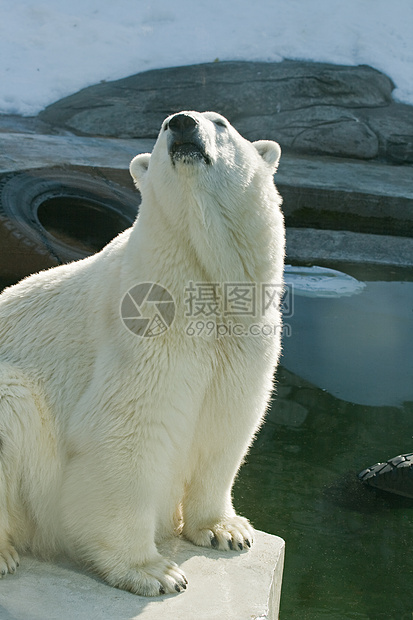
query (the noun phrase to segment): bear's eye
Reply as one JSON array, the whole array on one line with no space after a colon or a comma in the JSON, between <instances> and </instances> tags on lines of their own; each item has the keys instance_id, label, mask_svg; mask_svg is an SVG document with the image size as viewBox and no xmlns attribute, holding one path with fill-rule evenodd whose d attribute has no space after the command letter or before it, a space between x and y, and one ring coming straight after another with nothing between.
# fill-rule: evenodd
<instances>
[{"instance_id":1,"label":"bear's eye","mask_svg":"<svg viewBox=\"0 0 413 620\"><path fill-rule=\"evenodd\" d=\"M216 119L212 122L214 122L214 124L220 127L225 127L225 129L227 125L226 124L223 120L220 119Z\"/></svg>"}]
</instances>

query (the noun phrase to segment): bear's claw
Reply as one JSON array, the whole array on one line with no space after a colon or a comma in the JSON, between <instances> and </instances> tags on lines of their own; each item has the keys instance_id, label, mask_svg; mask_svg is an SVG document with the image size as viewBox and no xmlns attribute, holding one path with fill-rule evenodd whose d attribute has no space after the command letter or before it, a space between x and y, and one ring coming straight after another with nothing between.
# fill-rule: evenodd
<instances>
[{"instance_id":1,"label":"bear's claw","mask_svg":"<svg viewBox=\"0 0 413 620\"><path fill-rule=\"evenodd\" d=\"M7 545L9 546L0 548L0 577L4 576L7 574L14 574L20 564L18 555L16 551L12 545Z\"/></svg>"},{"instance_id":2,"label":"bear's claw","mask_svg":"<svg viewBox=\"0 0 413 620\"><path fill-rule=\"evenodd\" d=\"M251 547L253 540L253 530L247 519L237 516L222 520L218 524L210 526L210 528L203 528L193 531L188 531L184 526L184 535L195 544L202 546L211 547L221 550L241 551Z\"/></svg>"},{"instance_id":3,"label":"bear's claw","mask_svg":"<svg viewBox=\"0 0 413 620\"><path fill-rule=\"evenodd\" d=\"M113 574L106 575L106 581L111 585L131 592L139 595L150 596L157 596L167 594L179 593L185 590L187 581L185 575L175 563L160 557L151 562L128 570L120 577L118 571L114 569Z\"/></svg>"}]
</instances>

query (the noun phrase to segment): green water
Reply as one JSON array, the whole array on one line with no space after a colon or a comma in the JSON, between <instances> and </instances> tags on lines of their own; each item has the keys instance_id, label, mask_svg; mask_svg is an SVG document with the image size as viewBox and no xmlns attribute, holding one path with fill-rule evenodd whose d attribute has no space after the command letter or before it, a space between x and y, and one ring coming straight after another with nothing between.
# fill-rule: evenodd
<instances>
[{"instance_id":1,"label":"green water","mask_svg":"<svg viewBox=\"0 0 413 620\"><path fill-rule=\"evenodd\" d=\"M413 274L366 270L355 274L366 281L367 287L360 295L335 300L298 298L293 316L288 319L291 324L291 336L285 339L283 364L277 372L278 386L277 395L264 425L241 471L234 490L235 503L238 510L250 518L255 527L283 537L287 543L281 603L281 620L413 620L413 500L392 495L381 495L358 483L357 472L370 465L413 450ZM321 373L314 367L321 350L323 355ZM296 368L317 381L318 385L294 372ZM358 343L354 354L356 373L348 354ZM366 398L360 390L360 379L366 382ZM395 384L396 376L401 376L409 385ZM346 375L337 382L337 372ZM344 312L338 309L344 301ZM354 341L354 329L359 331ZM353 315L348 303L353 304ZM378 394L373 389L375 380Z\"/></svg>"}]
</instances>

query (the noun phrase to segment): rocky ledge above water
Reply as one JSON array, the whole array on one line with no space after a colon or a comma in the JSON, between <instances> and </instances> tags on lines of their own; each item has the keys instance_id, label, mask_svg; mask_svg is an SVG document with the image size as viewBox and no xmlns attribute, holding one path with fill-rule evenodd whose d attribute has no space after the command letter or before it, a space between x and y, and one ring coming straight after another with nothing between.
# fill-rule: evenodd
<instances>
[{"instance_id":1,"label":"rocky ledge above water","mask_svg":"<svg viewBox=\"0 0 413 620\"><path fill-rule=\"evenodd\" d=\"M375 159L400 164L413 164L413 106L395 102L392 97L393 83L386 75L368 66L339 66L329 64L286 60L279 63L247 62L219 62L147 71L116 81L100 83L84 89L49 106L39 115L39 119L51 126L81 135L126 138L155 138L163 119L168 115L183 109L212 110L222 113L248 139L273 139L278 141L285 152L334 156L361 159Z\"/></svg>"}]
</instances>

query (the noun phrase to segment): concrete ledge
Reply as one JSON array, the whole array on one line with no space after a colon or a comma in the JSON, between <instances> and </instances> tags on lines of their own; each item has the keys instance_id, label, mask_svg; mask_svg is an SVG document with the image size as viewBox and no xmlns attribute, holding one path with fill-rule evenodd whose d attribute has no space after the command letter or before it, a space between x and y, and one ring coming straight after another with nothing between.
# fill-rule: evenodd
<instances>
[{"instance_id":1,"label":"concrete ledge","mask_svg":"<svg viewBox=\"0 0 413 620\"><path fill-rule=\"evenodd\" d=\"M304 262L326 262L337 261L351 263L362 263L374 265L389 265L399 267L413 267L413 238L359 233L344 231L320 230L304 228L287 228L286 233L287 244L286 249L286 260Z\"/></svg>"},{"instance_id":2,"label":"concrete ledge","mask_svg":"<svg viewBox=\"0 0 413 620\"><path fill-rule=\"evenodd\" d=\"M0 173L54 165L78 165L127 169L131 158L138 153L151 151L155 141L151 139L123 139L52 135L13 132L7 133L0 133ZM283 154L276 178L277 184L298 188L318 189L377 195L413 201L412 166L392 166L375 162L362 162L331 157L300 156Z\"/></svg>"},{"instance_id":3,"label":"concrete ledge","mask_svg":"<svg viewBox=\"0 0 413 620\"><path fill-rule=\"evenodd\" d=\"M0 173L52 166L82 166L103 167L127 170L131 160L136 154L144 152L151 152L154 144L154 140L136 139L85 138L74 136L64 136L12 133L0 133Z\"/></svg>"},{"instance_id":4,"label":"concrete ledge","mask_svg":"<svg viewBox=\"0 0 413 620\"><path fill-rule=\"evenodd\" d=\"M367 161L362 162L331 157L291 156L282 156L276 182L283 199L283 211L285 215L287 226L327 229L400 236L413 236L413 188L412 184L413 168L407 165L397 166Z\"/></svg>"},{"instance_id":5,"label":"concrete ledge","mask_svg":"<svg viewBox=\"0 0 413 620\"><path fill-rule=\"evenodd\" d=\"M335 157L283 154L281 158L278 172L276 176L277 183L306 188L317 188L321 187L327 190L333 190L353 193L354 192L385 196L389 198L405 198L413 201L412 166L404 165L392 165L370 161L364 161Z\"/></svg>"},{"instance_id":6,"label":"concrete ledge","mask_svg":"<svg viewBox=\"0 0 413 620\"><path fill-rule=\"evenodd\" d=\"M134 620L196 620L274 620L278 619L284 556L284 542L281 538L257 531L253 547L247 553L227 553L196 547L187 541L175 539L161 549L162 553L175 561L184 569L190 584L184 593L148 599L112 588L93 575L79 569L64 560L56 563L41 562L30 556L24 556L16 575L9 575L0 581L0 620Z\"/></svg>"},{"instance_id":7,"label":"concrete ledge","mask_svg":"<svg viewBox=\"0 0 413 620\"><path fill-rule=\"evenodd\" d=\"M288 227L305 226L309 228L318 228L406 236L413 236L413 189L411 181L413 171L411 166L399 166L367 161L359 161L328 157L301 156L284 154L281 159L279 170L276 176L276 181L284 200L283 209ZM131 160L136 154L151 151L154 144L153 139L123 139L22 133L17 131L13 133L0 132L0 174L33 168L77 166L92 168L127 171Z\"/></svg>"},{"instance_id":8,"label":"concrete ledge","mask_svg":"<svg viewBox=\"0 0 413 620\"><path fill-rule=\"evenodd\" d=\"M375 162L363 162L324 157L283 155L275 180L284 198L284 210L288 227L287 236L287 255L292 260L310 261L333 260L409 266L413 265L413 240L407 236L413 227L413 191L411 166L392 166ZM138 153L152 151L154 141L150 139L119 139L23 133L0 133L0 174L21 170L54 166L74 166L120 171L130 180L127 172L131 158ZM337 216L340 230L315 230L329 228L330 220ZM367 229L363 230L363 221Z\"/></svg>"}]
</instances>

